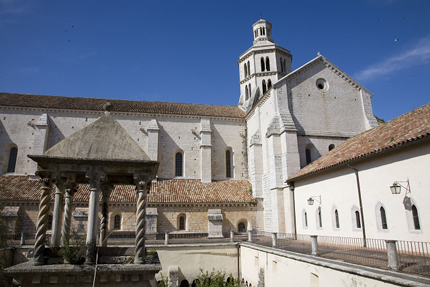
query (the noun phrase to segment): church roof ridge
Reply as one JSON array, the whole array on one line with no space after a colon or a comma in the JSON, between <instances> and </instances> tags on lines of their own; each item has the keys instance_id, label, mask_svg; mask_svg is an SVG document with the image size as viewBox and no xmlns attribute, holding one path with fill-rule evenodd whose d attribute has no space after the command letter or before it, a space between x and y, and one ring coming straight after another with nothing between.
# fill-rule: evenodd
<instances>
[{"instance_id":1,"label":"church roof ridge","mask_svg":"<svg viewBox=\"0 0 430 287\"><path fill-rule=\"evenodd\" d=\"M139 113L162 114L201 116L225 117L234 118L242 118L246 115L241 109L236 106L197 104L166 102L129 100L76 97L48 95L40 95L13 93L0 93L0 106L32 108L53 109L79 110L84 111L103 111L103 105L107 102L111 102L113 106L112 112L132 112Z\"/></svg>"},{"instance_id":2,"label":"church roof ridge","mask_svg":"<svg viewBox=\"0 0 430 287\"><path fill-rule=\"evenodd\" d=\"M420 141L425 140L430 140L430 103L423 106L372 129L368 130L345 141L328 153L322 156L293 175L287 181L289 183L298 179L336 167L349 164L376 155Z\"/></svg>"}]
</instances>

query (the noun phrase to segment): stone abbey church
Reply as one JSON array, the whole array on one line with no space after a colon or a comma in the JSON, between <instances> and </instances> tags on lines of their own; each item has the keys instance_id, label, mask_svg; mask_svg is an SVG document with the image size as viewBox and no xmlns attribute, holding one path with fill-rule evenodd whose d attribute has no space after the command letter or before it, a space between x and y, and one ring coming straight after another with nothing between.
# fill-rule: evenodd
<instances>
[{"instance_id":1,"label":"stone abbey church","mask_svg":"<svg viewBox=\"0 0 430 287\"><path fill-rule=\"evenodd\" d=\"M272 38L272 24L262 18L253 25L253 45L240 56L238 61L240 93L237 107L157 102L0 93L0 205L12 233L35 235L41 184L35 174L39 165L27 156L44 155L64 140L71 144L71 135L87 130L104 114L104 106L109 102L111 106L110 115L144 152L149 159L159 163L157 175L152 182L147 201L147 220L146 233L148 237L166 233L198 233L213 237L228 236L230 231L243 232L250 230L272 232L293 233L295 229L294 192L286 182L288 178L350 137L377 126L372 110L371 93L323 56L320 55L292 71L292 56L288 50L275 44ZM134 185L116 185L109 197L108 232L122 234L133 233L136 228L136 194ZM77 186L73 196L72 226L80 233L86 233L88 217L89 185L84 183ZM92 147L76 142L77 146L84 156ZM53 205L47 228L52 229ZM53 201L56 193L55 187L50 195Z\"/></svg>"}]
</instances>

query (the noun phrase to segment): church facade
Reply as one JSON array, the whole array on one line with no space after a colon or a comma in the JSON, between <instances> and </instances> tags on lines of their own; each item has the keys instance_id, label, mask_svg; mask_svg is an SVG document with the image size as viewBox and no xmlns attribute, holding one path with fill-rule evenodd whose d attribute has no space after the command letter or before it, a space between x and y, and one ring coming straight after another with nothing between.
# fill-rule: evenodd
<instances>
[{"instance_id":1,"label":"church facade","mask_svg":"<svg viewBox=\"0 0 430 287\"><path fill-rule=\"evenodd\" d=\"M226 236L230 231L241 232L252 230L271 232L295 233L294 191L285 183L288 178L350 137L377 126L372 110L371 93L320 54L296 70L292 70L292 57L289 51L273 43L271 23L261 19L253 25L254 45L239 57L240 93L238 107L169 103L0 93L0 164L1 170L0 185L1 203L5 215L15 218L17 223L11 227L16 233L31 232L35 226L38 195L37 181L34 176L37 166L27 155L41 155L47 150L103 116L103 106L109 101L112 105L111 114L135 141L151 160L160 162L157 177L153 182L148 202L149 234L178 233L204 233L214 237ZM126 187L116 187L110 199L110 231L115 232L133 231L134 227L134 189ZM89 186L81 185L75 195L75 214L74 223L77 229L84 219Z\"/></svg>"}]
</instances>

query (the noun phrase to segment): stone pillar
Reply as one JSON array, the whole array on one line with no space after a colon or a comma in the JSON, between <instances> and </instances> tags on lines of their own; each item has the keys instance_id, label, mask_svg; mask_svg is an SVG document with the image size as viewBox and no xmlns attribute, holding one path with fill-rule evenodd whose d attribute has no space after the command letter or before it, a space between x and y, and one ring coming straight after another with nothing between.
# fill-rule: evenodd
<instances>
[{"instance_id":1,"label":"stone pillar","mask_svg":"<svg viewBox=\"0 0 430 287\"><path fill-rule=\"evenodd\" d=\"M111 192L114 188L113 184L108 183L104 183L101 187L102 191L102 206L100 230L100 246L107 247L108 232L109 212L109 199Z\"/></svg>"},{"instance_id":2,"label":"stone pillar","mask_svg":"<svg viewBox=\"0 0 430 287\"><path fill-rule=\"evenodd\" d=\"M248 233L248 242L252 242L252 231L251 231L246 232Z\"/></svg>"},{"instance_id":3,"label":"stone pillar","mask_svg":"<svg viewBox=\"0 0 430 287\"><path fill-rule=\"evenodd\" d=\"M156 119L152 119L149 126L147 130L148 136L148 155L150 159L154 161L158 161L158 156L159 136L160 130Z\"/></svg>"},{"instance_id":4,"label":"stone pillar","mask_svg":"<svg viewBox=\"0 0 430 287\"><path fill-rule=\"evenodd\" d=\"M234 231L230 231L230 242L234 242Z\"/></svg>"},{"instance_id":5,"label":"stone pillar","mask_svg":"<svg viewBox=\"0 0 430 287\"><path fill-rule=\"evenodd\" d=\"M76 190L76 186L74 178L73 179L73 180L67 183L65 190L65 199L64 206L63 223L61 233L61 246L65 246L69 244L70 234L70 228L71 224L72 212L73 197Z\"/></svg>"},{"instance_id":6,"label":"stone pillar","mask_svg":"<svg viewBox=\"0 0 430 287\"><path fill-rule=\"evenodd\" d=\"M49 135L49 118L47 114L42 114L40 118L34 123L34 138L33 143L32 154L37 155L41 155L46 151ZM34 161L30 161L30 170L36 170L37 168L37 163Z\"/></svg>"},{"instance_id":7,"label":"stone pillar","mask_svg":"<svg viewBox=\"0 0 430 287\"><path fill-rule=\"evenodd\" d=\"M396 245L396 241L394 240L386 240L387 248L388 266L389 269L396 270L396 271L399 270L398 257Z\"/></svg>"},{"instance_id":8,"label":"stone pillar","mask_svg":"<svg viewBox=\"0 0 430 287\"><path fill-rule=\"evenodd\" d=\"M272 233L272 247L277 247L277 233Z\"/></svg>"},{"instance_id":9,"label":"stone pillar","mask_svg":"<svg viewBox=\"0 0 430 287\"><path fill-rule=\"evenodd\" d=\"M95 263L96 257L97 226L98 212L99 198L100 184L102 180L106 177L104 173L99 171L88 171L86 176L89 180L90 184L90 190L89 209L87 229L86 248L86 255L85 264L91 265Z\"/></svg>"},{"instance_id":10,"label":"stone pillar","mask_svg":"<svg viewBox=\"0 0 430 287\"><path fill-rule=\"evenodd\" d=\"M45 248L46 234L51 197L50 194L51 188L52 182L51 184L50 174L46 173L37 173L41 178L41 185L42 183L41 192L41 196L39 206L39 210L37 224L35 243L34 250L33 261L34 265L44 265L44 254Z\"/></svg>"},{"instance_id":11,"label":"stone pillar","mask_svg":"<svg viewBox=\"0 0 430 287\"><path fill-rule=\"evenodd\" d=\"M143 174L135 174L134 178L137 188L137 194L138 200L137 200L136 223L136 244L134 264L143 264L145 256L145 236L146 226L145 222L146 210L146 196L150 189L150 183L151 183L149 175Z\"/></svg>"},{"instance_id":12,"label":"stone pillar","mask_svg":"<svg viewBox=\"0 0 430 287\"><path fill-rule=\"evenodd\" d=\"M65 182L65 178L61 177L56 179L56 189L54 203L54 210L53 215L52 228L51 245L54 247L58 247L60 246L61 234L61 229L63 213L64 186Z\"/></svg>"},{"instance_id":13,"label":"stone pillar","mask_svg":"<svg viewBox=\"0 0 430 287\"><path fill-rule=\"evenodd\" d=\"M315 235L311 235L310 238L311 236L311 243L312 249L311 254L315 256L318 256L319 255L318 250L318 246L317 237L319 236Z\"/></svg>"},{"instance_id":14,"label":"stone pillar","mask_svg":"<svg viewBox=\"0 0 430 287\"><path fill-rule=\"evenodd\" d=\"M200 134L201 138L200 149L200 155L201 163L200 161L201 181L207 183L212 181L212 158L211 160L212 152L212 131L210 125L210 118L201 118L201 127ZM221 156L225 157L225 153ZM233 165L233 160L232 163Z\"/></svg>"},{"instance_id":15,"label":"stone pillar","mask_svg":"<svg viewBox=\"0 0 430 287\"><path fill-rule=\"evenodd\" d=\"M170 265L168 269L169 274L168 275L168 287L178 287L179 285L179 267L176 265Z\"/></svg>"},{"instance_id":16,"label":"stone pillar","mask_svg":"<svg viewBox=\"0 0 430 287\"><path fill-rule=\"evenodd\" d=\"M164 244L167 245L169 244L169 235L166 231L165 236L165 240Z\"/></svg>"}]
</instances>

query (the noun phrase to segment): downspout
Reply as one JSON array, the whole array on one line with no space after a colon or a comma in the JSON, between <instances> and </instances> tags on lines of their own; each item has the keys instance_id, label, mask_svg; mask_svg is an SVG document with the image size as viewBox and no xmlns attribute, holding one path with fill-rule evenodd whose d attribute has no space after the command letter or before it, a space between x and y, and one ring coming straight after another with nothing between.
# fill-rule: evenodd
<instances>
[{"instance_id":1,"label":"downspout","mask_svg":"<svg viewBox=\"0 0 430 287\"><path fill-rule=\"evenodd\" d=\"M360 182L359 177L358 170L352 167L348 164L348 167L354 170L356 178L357 189L358 193L359 203L361 219L362 226L363 240L363 246L367 248L366 239L365 224L364 217L362 201L361 193Z\"/></svg>"}]
</instances>

